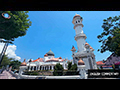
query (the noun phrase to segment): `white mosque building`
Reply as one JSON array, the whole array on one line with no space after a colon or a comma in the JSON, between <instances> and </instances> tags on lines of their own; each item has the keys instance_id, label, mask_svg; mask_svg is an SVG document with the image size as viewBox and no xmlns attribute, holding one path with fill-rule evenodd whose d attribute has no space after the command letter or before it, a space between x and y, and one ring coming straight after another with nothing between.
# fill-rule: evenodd
<instances>
[{"instance_id":1,"label":"white mosque building","mask_svg":"<svg viewBox=\"0 0 120 90\"><path fill-rule=\"evenodd\" d=\"M72 52L73 61L72 64L76 63L81 74L84 77L83 73L87 73L88 69L97 69L97 68L94 52L93 53L94 49L85 41L87 37L86 36L84 33L82 27L83 29L83 23L82 25L83 18L78 14L76 14L73 18L73 19L72 23L74 24L74 28L75 30L76 36L74 37L77 43L77 49L78 47L77 53L75 47L73 46L71 50Z\"/></svg>"},{"instance_id":2,"label":"white mosque building","mask_svg":"<svg viewBox=\"0 0 120 90\"><path fill-rule=\"evenodd\" d=\"M63 59L62 58L62 57L55 58L55 56L53 52L52 52L50 48L50 51L45 54L44 57L45 58L39 58L35 60L31 60L31 59L27 61L27 64L26 64L29 70L29 71L40 70L54 70L54 66L58 63L59 63L64 67L62 68L67 69L67 61L69 60Z\"/></svg>"}]
</instances>

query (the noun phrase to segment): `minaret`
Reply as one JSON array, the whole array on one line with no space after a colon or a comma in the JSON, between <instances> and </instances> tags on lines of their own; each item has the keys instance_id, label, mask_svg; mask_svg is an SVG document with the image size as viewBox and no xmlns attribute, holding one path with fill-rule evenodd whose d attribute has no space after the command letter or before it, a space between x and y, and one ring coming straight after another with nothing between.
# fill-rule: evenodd
<instances>
[{"instance_id":1,"label":"minaret","mask_svg":"<svg viewBox=\"0 0 120 90\"><path fill-rule=\"evenodd\" d=\"M83 32L83 28L82 30L83 26L82 21L83 21L82 17L78 14L76 14L73 18L72 24L73 23L74 24L74 28L76 33L75 39L77 42L78 52L83 52L85 49L84 45L85 47L85 41L87 37L86 36Z\"/></svg>"}]
</instances>

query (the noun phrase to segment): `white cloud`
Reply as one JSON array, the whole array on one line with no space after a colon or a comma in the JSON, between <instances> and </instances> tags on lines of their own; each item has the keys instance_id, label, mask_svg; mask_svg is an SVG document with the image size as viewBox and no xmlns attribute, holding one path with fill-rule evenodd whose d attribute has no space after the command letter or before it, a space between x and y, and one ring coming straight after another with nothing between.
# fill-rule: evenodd
<instances>
[{"instance_id":1,"label":"white cloud","mask_svg":"<svg viewBox=\"0 0 120 90\"><path fill-rule=\"evenodd\" d=\"M11 58L15 58L16 60L20 60L22 58L18 56L15 54L16 49L16 45L8 45L7 49L5 54L8 54L8 57ZM4 43L0 43L0 53L1 53L4 46Z\"/></svg>"}]
</instances>

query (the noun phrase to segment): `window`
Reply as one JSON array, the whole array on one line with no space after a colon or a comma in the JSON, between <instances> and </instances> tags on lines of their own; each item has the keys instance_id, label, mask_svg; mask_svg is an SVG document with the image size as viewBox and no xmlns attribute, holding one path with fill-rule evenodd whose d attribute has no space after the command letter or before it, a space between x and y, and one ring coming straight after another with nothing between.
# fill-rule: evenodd
<instances>
[{"instance_id":1,"label":"window","mask_svg":"<svg viewBox=\"0 0 120 90\"><path fill-rule=\"evenodd\" d=\"M76 22L77 24L77 21Z\"/></svg>"},{"instance_id":2,"label":"window","mask_svg":"<svg viewBox=\"0 0 120 90\"><path fill-rule=\"evenodd\" d=\"M77 21L80 22L80 20Z\"/></svg>"}]
</instances>

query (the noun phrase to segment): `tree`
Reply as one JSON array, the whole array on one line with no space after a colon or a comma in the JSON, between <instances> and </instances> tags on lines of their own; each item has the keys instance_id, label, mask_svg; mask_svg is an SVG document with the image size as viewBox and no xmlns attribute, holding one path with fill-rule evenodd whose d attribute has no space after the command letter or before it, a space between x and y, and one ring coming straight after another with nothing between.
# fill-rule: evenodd
<instances>
[{"instance_id":1,"label":"tree","mask_svg":"<svg viewBox=\"0 0 120 90\"><path fill-rule=\"evenodd\" d=\"M21 63L21 62L17 60L14 60L10 62L9 66L12 66L13 69L19 69L19 67Z\"/></svg>"},{"instance_id":2,"label":"tree","mask_svg":"<svg viewBox=\"0 0 120 90\"><path fill-rule=\"evenodd\" d=\"M72 66L72 62L68 62L68 69L69 71Z\"/></svg>"},{"instance_id":3,"label":"tree","mask_svg":"<svg viewBox=\"0 0 120 90\"><path fill-rule=\"evenodd\" d=\"M4 57L1 63L0 67L9 65L11 61L11 60L15 60L12 58L8 58L7 54L6 56L5 54Z\"/></svg>"},{"instance_id":4,"label":"tree","mask_svg":"<svg viewBox=\"0 0 120 90\"><path fill-rule=\"evenodd\" d=\"M9 43L13 43L11 42L15 40L15 38L19 38L18 37L26 35L26 32L29 27L30 26L31 26L32 21L31 23L30 19L26 19L29 17L28 12L29 11L0 11L0 38L7 40L9 40ZM7 13L9 16L10 14L10 18L8 19L3 17L2 15ZM7 42L5 41L0 41L3 42Z\"/></svg>"},{"instance_id":5,"label":"tree","mask_svg":"<svg viewBox=\"0 0 120 90\"><path fill-rule=\"evenodd\" d=\"M74 70L77 71L77 65L75 64L73 64L70 69L70 70Z\"/></svg>"},{"instance_id":6,"label":"tree","mask_svg":"<svg viewBox=\"0 0 120 90\"><path fill-rule=\"evenodd\" d=\"M77 65L75 64L72 65L72 62L69 62L68 65L69 65L69 69L68 70L65 74L66 75L78 75L79 73L77 70Z\"/></svg>"},{"instance_id":7,"label":"tree","mask_svg":"<svg viewBox=\"0 0 120 90\"><path fill-rule=\"evenodd\" d=\"M54 70L53 75L56 76L62 76L63 74L63 70L64 70L62 65L59 63L57 63L54 68Z\"/></svg>"},{"instance_id":8,"label":"tree","mask_svg":"<svg viewBox=\"0 0 120 90\"><path fill-rule=\"evenodd\" d=\"M113 53L114 55L119 56L120 56L120 16L116 16L114 17L110 17L106 19L102 20L104 21L102 26L103 30L103 31L100 36L99 34L97 37L98 38L100 43L102 43L101 47L102 48L97 50L100 51L102 53L106 52L104 51L109 51Z\"/></svg>"}]
</instances>

